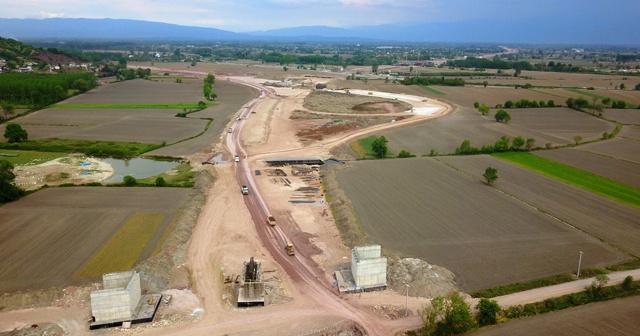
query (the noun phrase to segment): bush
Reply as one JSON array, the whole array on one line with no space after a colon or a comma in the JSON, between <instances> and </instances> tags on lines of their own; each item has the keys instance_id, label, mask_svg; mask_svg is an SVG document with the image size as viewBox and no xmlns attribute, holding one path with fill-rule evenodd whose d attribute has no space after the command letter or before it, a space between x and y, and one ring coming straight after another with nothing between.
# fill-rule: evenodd
<instances>
[{"instance_id":1,"label":"bush","mask_svg":"<svg viewBox=\"0 0 640 336\"><path fill-rule=\"evenodd\" d=\"M123 185L128 186L135 186L138 184L137 179L136 179L132 176L128 175L123 178Z\"/></svg>"},{"instance_id":2,"label":"bush","mask_svg":"<svg viewBox=\"0 0 640 336\"><path fill-rule=\"evenodd\" d=\"M156 185L154 186L162 187L166 186L166 182L164 178L162 176L158 176L155 180L154 184Z\"/></svg>"}]
</instances>

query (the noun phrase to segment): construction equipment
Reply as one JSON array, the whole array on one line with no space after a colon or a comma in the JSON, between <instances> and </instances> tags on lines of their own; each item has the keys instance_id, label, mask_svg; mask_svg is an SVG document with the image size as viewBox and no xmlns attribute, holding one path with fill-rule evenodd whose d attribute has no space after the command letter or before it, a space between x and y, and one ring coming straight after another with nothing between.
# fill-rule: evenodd
<instances>
[{"instance_id":1,"label":"construction equipment","mask_svg":"<svg viewBox=\"0 0 640 336\"><path fill-rule=\"evenodd\" d=\"M267 221L268 224L272 226L275 226L276 224L276 219L272 216L268 216Z\"/></svg>"},{"instance_id":2,"label":"construction equipment","mask_svg":"<svg viewBox=\"0 0 640 336\"><path fill-rule=\"evenodd\" d=\"M285 247L285 249L288 255L292 256L295 255L294 247L292 243L288 243Z\"/></svg>"}]
</instances>

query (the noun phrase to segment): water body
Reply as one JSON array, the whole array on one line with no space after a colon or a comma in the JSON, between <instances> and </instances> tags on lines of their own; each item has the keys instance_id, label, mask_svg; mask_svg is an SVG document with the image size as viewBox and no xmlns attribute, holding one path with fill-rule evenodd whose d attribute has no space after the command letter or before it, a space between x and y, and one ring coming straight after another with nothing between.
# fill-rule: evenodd
<instances>
[{"instance_id":1,"label":"water body","mask_svg":"<svg viewBox=\"0 0 640 336\"><path fill-rule=\"evenodd\" d=\"M145 178L160 174L166 171L170 170L179 165L179 162L158 161L141 158L137 158L126 160L108 158L108 159L101 160L108 163L114 168L115 174L110 178L102 182L105 183L118 183L123 182L123 177L130 175L137 179Z\"/></svg>"}]
</instances>

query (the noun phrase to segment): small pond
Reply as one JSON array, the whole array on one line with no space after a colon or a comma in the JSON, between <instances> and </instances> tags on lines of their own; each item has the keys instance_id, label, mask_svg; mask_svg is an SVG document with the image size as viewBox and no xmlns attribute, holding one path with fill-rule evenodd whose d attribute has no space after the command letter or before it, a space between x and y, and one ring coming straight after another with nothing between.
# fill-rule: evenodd
<instances>
[{"instance_id":1,"label":"small pond","mask_svg":"<svg viewBox=\"0 0 640 336\"><path fill-rule=\"evenodd\" d=\"M172 169L180 164L179 162L171 161L157 161L149 159L137 158L126 160L108 158L101 160L108 163L113 167L115 171L114 175L108 179L101 182L106 183L118 183L123 182L123 178L128 175L130 175L137 179L145 178L160 174L164 172Z\"/></svg>"}]
</instances>

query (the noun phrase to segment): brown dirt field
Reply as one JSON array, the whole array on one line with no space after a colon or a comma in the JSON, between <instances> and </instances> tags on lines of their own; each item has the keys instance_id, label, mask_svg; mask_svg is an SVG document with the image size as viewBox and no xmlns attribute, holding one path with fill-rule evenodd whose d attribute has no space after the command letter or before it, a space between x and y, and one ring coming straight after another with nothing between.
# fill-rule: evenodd
<instances>
[{"instance_id":1,"label":"brown dirt field","mask_svg":"<svg viewBox=\"0 0 640 336\"><path fill-rule=\"evenodd\" d=\"M622 130L620 131L619 136L620 136L627 139L632 140L640 141L640 125L638 126L634 125L632 126L624 126Z\"/></svg>"},{"instance_id":2,"label":"brown dirt field","mask_svg":"<svg viewBox=\"0 0 640 336\"><path fill-rule=\"evenodd\" d=\"M554 100L554 102L563 104L566 99L562 100L555 96L540 92L530 90L501 87L475 87L467 86L463 87L443 86L434 86L435 89L446 94L438 97L462 106L473 108L474 102L484 103L492 108L499 104L503 104L509 100L514 102L521 99L535 100L537 101L544 100L545 102L549 100Z\"/></svg>"},{"instance_id":3,"label":"brown dirt field","mask_svg":"<svg viewBox=\"0 0 640 336\"><path fill-rule=\"evenodd\" d=\"M189 114L189 118L212 118L214 119L207 131L199 137L168 146L149 152L150 155L173 156L178 156L185 157L198 152L211 150L213 144L217 142L223 132L225 132L234 116L242 106L256 96L256 92L248 87L217 78L213 91L219 96L216 100L218 104L195 113ZM190 137L202 131L202 127L199 131L190 135ZM199 83L203 79L197 79Z\"/></svg>"},{"instance_id":4,"label":"brown dirt field","mask_svg":"<svg viewBox=\"0 0 640 336\"><path fill-rule=\"evenodd\" d=\"M541 212L486 185L478 179L469 176L433 159L424 158L351 163L353 167L338 172L338 181L352 202L361 226L370 238L403 257L414 257L443 266L455 273L458 285L465 290L475 290L562 273L571 272L575 267L575 251L584 251L590 255L589 260L582 260L591 266L615 263L628 259L625 255Z\"/></svg>"},{"instance_id":5,"label":"brown dirt field","mask_svg":"<svg viewBox=\"0 0 640 336\"><path fill-rule=\"evenodd\" d=\"M432 148L441 153L453 153L458 146L466 139L470 140L473 146L480 147L493 144L505 134L511 138L518 136L536 139L535 147L544 147L547 142L555 146L569 144L574 142L573 137L580 134L585 141L601 138L603 132L612 132L615 128L614 124L587 114L565 108L514 109L508 110L513 119L507 124L495 122L493 115L482 116L477 112L468 108L460 108L453 113L433 121L381 132L389 141L389 147L394 153L404 149L418 155L427 155Z\"/></svg>"},{"instance_id":6,"label":"brown dirt field","mask_svg":"<svg viewBox=\"0 0 640 336\"><path fill-rule=\"evenodd\" d=\"M397 113L411 110L411 105L404 102L376 97L370 97L358 95L348 95L341 93L336 93L328 91L313 91L305 97L303 106L312 111L348 114L352 113L363 114Z\"/></svg>"},{"instance_id":7,"label":"brown dirt field","mask_svg":"<svg viewBox=\"0 0 640 336\"><path fill-rule=\"evenodd\" d=\"M159 144L163 141L170 143L195 135L204 130L207 120L174 117L178 110L168 109L69 109L57 108L55 109L46 109L38 111L16 120L28 133L30 139L58 138L67 139L135 142ZM73 120L73 124L68 123Z\"/></svg>"},{"instance_id":8,"label":"brown dirt field","mask_svg":"<svg viewBox=\"0 0 640 336\"><path fill-rule=\"evenodd\" d=\"M535 330L535 334L544 335L631 335L636 334L640 325L640 319L638 319L638 307L640 303L640 296L626 298L589 304L547 314L515 320L482 329L469 335L479 336L502 335L524 336L529 335Z\"/></svg>"},{"instance_id":9,"label":"brown dirt field","mask_svg":"<svg viewBox=\"0 0 640 336\"><path fill-rule=\"evenodd\" d=\"M494 184L495 188L517 199L591 235L618 248L640 257L640 247L637 242L640 241L640 209L634 208L557 181L547 177L507 163L487 155L476 156L438 157L438 160L446 163L478 180L483 180L482 175L486 167L493 167L498 170L499 178ZM616 263L622 260L611 260Z\"/></svg>"},{"instance_id":10,"label":"brown dirt field","mask_svg":"<svg viewBox=\"0 0 640 336\"><path fill-rule=\"evenodd\" d=\"M532 154L556 161L598 175L623 183L640 188L640 164L618 159L611 157L584 151L579 148L569 148L556 150L542 151L536 151Z\"/></svg>"},{"instance_id":11,"label":"brown dirt field","mask_svg":"<svg viewBox=\"0 0 640 336\"><path fill-rule=\"evenodd\" d=\"M487 79L490 84L498 84L513 85L518 84L523 85L529 83L535 86L579 87L592 87L604 89L608 88L612 89L617 85L624 82L626 87L635 82L630 80L623 81L621 76L611 75L586 74L572 73L541 72L533 71L522 71L520 78L510 77L498 77ZM485 80L478 77L478 80L470 80L476 82L481 82ZM526 76L532 79L522 78ZM562 62L566 64L571 62Z\"/></svg>"},{"instance_id":12,"label":"brown dirt field","mask_svg":"<svg viewBox=\"0 0 640 336\"><path fill-rule=\"evenodd\" d=\"M602 155L635 163L636 164L640 164L640 147L638 140L620 137L616 137L616 138L605 141L591 143L578 147L582 150Z\"/></svg>"},{"instance_id":13,"label":"brown dirt field","mask_svg":"<svg viewBox=\"0 0 640 336\"><path fill-rule=\"evenodd\" d=\"M130 81L117 82L99 87L84 94L72 97L60 103L60 105L69 104L108 104L145 103L196 103L203 99L202 92L203 81L176 83L174 78L172 82L163 82L152 80L135 79Z\"/></svg>"},{"instance_id":14,"label":"brown dirt field","mask_svg":"<svg viewBox=\"0 0 640 336\"><path fill-rule=\"evenodd\" d=\"M184 201L193 191L189 189L163 188L127 188L80 187L45 189L4 206L0 210L0 259L0 291L5 292L79 284L71 277L133 213L142 211L164 213L166 217L149 244L153 246ZM142 254L140 260L147 259L152 248Z\"/></svg>"},{"instance_id":15,"label":"brown dirt field","mask_svg":"<svg viewBox=\"0 0 640 336\"><path fill-rule=\"evenodd\" d=\"M604 117L608 119L615 120L623 124L640 125L640 109L605 109Z\"/></svg>"}]
</instances>

